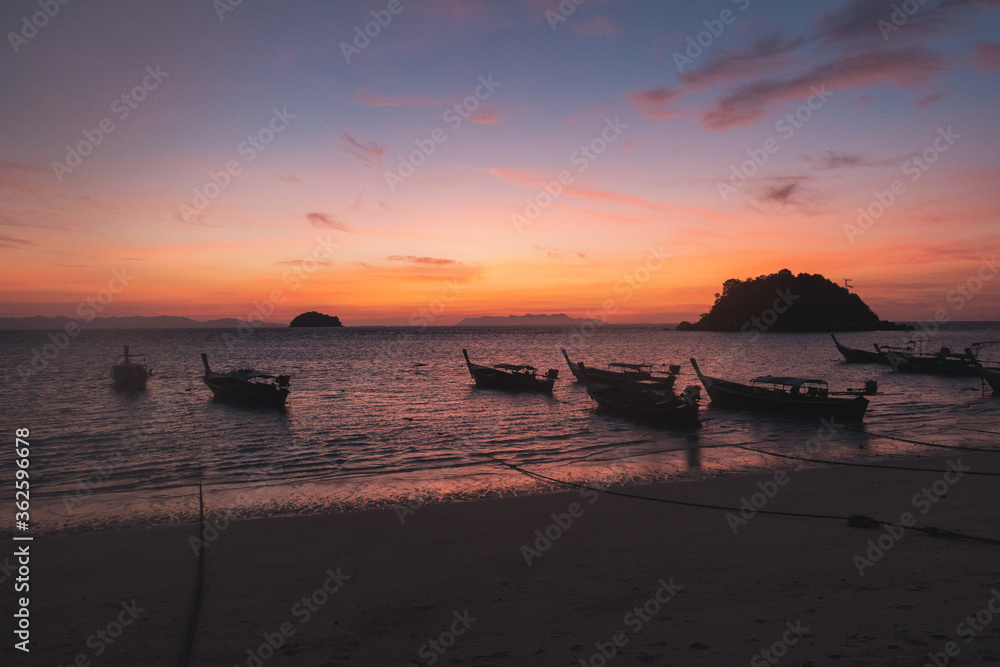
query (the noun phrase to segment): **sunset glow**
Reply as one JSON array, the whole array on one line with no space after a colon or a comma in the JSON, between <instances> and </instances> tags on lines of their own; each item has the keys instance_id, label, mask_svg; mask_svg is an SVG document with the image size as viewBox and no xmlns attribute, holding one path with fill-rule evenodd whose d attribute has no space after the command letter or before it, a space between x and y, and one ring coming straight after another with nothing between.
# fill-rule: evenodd
<instances>
[{"instance_id":1,"label":"sunset glow","mask_svg":"<svg viewBox=\"0 0 1000 667\"><path fill-rule=\"evenodd\" d=\"M994 320L1000 310L1000 127L1000 6L996 1L928 1L907 15L888 0L769 4L742 0L696 3L524 0L386 0L334 2L69 3L37 27L38 3L18 0L0 8L7 53L0 63L4 143L0 163L0 316L69 315L118 277L126 283L101 315L179 315L201 319L248 316L262 301L273 300L269 321L285 322L306 309L338 315L346 325L410 324L433 303L445 303L426 324L453 324L466 316L564 312L581 318L603 312L611 322L675 322L707 312L724 281L788 269L845 281L885 320L928 320L943 308L952 320Z\"/></svg>"}]
</instances>

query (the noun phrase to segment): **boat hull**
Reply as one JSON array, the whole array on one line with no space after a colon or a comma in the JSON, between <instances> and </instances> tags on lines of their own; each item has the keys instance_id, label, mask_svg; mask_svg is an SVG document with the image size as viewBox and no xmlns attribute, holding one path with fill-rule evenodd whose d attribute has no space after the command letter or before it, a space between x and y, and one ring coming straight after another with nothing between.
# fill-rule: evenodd
<instances>
[{"instance_id":1,"label":"boat hull","mask_svg":"<svg viewBox=\"0 0 1000 667\"><path fill-rule=\"evenodd\" d=\"M477 387L522 392L529 392L552 393L556 376L550 376L538 377L532 372L507 371L474 363L470 361L466 350L462 350L470 373Z\"/></svg>"},{"instance_id":2,"label":"boat hull","mask_svg":"<svg viewBox=\"0 0 1000 667\"><path fill-rule=\"evenodd\" d=\"M262 383L253 383L231 378L205 376L203 380L213 393L215 399L227 402L278 407L284 406L289 392L288 388Z\"/></svg>"},{"instance_id":3,"label":"boat hull","mask_svg":"<svg viewBox=\"0 0 1000 667\"><path fill-rule=\"evenodd\" d=\"M660 376L655 376L647 372L638 371L632 372L597 369L570 360L565 350L561 350L572 373L578 382L586 384L591 383L611 384L626 383L644 380L655 382L667 390L672 389L675 383L676 377L672 375Z\"/></svg>"},{"instance_id":4,"label":"boat hull","mask_svg":"<svg viewBox=\"0 0 1000 667\"><path fill-rule=\"evenodd\" d=\"M686 400L670 396L665 397L645 392L632 391L626 386L587 384L588 395L597 403L599 410L620 416L636 420L654 422L665 425L686 426L695 426L699 424L697 403L688 403Z\"/></svg>"},{"instance_id":5,"label":"boat hull","mask_svg":"<svg viewBox=\"0 0 1000 667\"><path fill-rule=\"evenodd\" d=\"M844 357L846 362L853 363L865 363L885 365L890 365L889 361L882 353L850 348L844 346L838 342L834 334L830 334L838 350Z\"/></svg>"},{"instance_id":6,"label":"boat hull","mask_svg":"<svg viewBox=\"0 0 1000 667\"><path fill-rule=\"evenodd\" d=\"M1000 395L1000 369L996 369L981 367L979 369L980 375L990 386L994 395Z\"/></svg>"},{"instance_id":7,"label":"boat hull","mask_svg":"<svg viewBox=\"0 0 1000 667\"><path fill-rule=\"evenodd\" d=\"M819 418L836 419L847 422L861 422L869 405L868 399L861 395L847 398L794 395L710 377L701 373L696 362L691 359L696 371L714 405L761 412L792 415L808 418Z\"/></svg>"},{"instance_id":8,"label":"boat hull","mask_svg":"<svg viewBox=\"0 0 1000 667\"><path fill-rule=\"evenodd\" d=\"M147 381L150 376L148 369L143 365L132 363L113 365L111 372L111 376L115 389L121 391L142 391L146 389Z\"/></svg>"}]
</instances>

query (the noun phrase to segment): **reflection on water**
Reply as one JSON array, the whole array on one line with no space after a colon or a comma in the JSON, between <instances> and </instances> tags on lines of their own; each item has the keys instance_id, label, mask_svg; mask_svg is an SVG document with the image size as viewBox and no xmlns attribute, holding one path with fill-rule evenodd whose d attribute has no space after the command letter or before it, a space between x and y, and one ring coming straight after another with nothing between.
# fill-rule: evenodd
<instances>
[{"instance_id":1,"label":"reflection on water","mask_svg":"<svg viewBox=\"0 0 1000 667\"><path fill-rule=\"evenodd\" d=\"M583 387L574 383L558 348L572 337L563 329L536 327L505 329L447 327L431 328L260 329L230 350L218 330L85 331L34 377L22 382L17 369L48 341L45 332L0 332L0 366L5 372L2 393L10 427L31 429L33 518L39 528L86 528L191 519L197 511L197 485L203 483L208 512L255 516L394 504L406 500L461 500L553 489L484 457L483 453L557 478L605 484L688 478L781 466L780 460L728 446L749 443L771 451L792 452L817 434L818 423L713 408L705 395L701 429L671 430L597 413ZM877 378L881 395L873 397L862 432L841 431L815 456L819 458L878 457L942 452L877 436L891 433L929 442L994 444L996 435L959 430L959 424L990 430L1000 398L982 397L979 379L892 374L886 367L844 364L828 335L796 334L766 336L664 331L659 327L606 326L569 349L570 356L598 367L614 360L682 364L677 389L698 382L687 360L696 356L706 374L741 381L766 373L823 377L835 391ZM249 367L292 375L290 405L284 410L250 408L216 402L202 381L201 351L221 370ZM482 363L521 362L562 371L552 396L475 389L460 354L463 346ZM145 393L114 392L108 374L109 365L124 344L145 356L155 372ZM939 343L960 350L973 341L1000 337L995 325L977 325L941 333ZM899 333L842 334L847 346L899 343Z\"/></svg>"}]
</instances>

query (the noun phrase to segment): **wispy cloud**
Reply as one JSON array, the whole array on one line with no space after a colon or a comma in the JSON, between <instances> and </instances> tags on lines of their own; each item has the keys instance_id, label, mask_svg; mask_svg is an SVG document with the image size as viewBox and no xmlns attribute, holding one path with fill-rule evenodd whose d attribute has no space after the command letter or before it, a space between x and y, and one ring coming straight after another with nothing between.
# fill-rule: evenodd
<instances>
[{"instance_id":1,"label":"wispy cloud","mask_svg":"<svg viewBox=\"0 0 1000 667\"><path fill-rule=\"evenodd\" d=\"M344 150L351 154L366 166L370 167L382 164L387 147L370 140L366 142L361 142L349 133L345 132L341 136Z\"/></svg>"},{"instance_id":2,"label":"wispy cloud","mask_svg":"<svg viewBox=\"0 0 1000 667\"><path fill-rule=\"evenodd\" d=\"M0 235L0 248L9 248L22 249L26 247L35 246L39 245L35 242L30 240L17 238L7 235Z\"/></svg>"},{"instance_id":3,"label":"wispy cloud","mask_svg":"<svg viewBox=\"0 0 1000 667\"><path fill-rule=\"evenodd\" d=\"M346 232L350 231L344 223L329 214L318 212L310 212L305 217L315 226L335 229Z\"/></svg>"},{"instance_id":4,"label":"wispy cloud","mask_svg":"<svg viewBox=\"0 0 1000 667\"><path fill-rule=\"evenodd\" d=\"M458 260L429 257L422 257L410 255L406 256L398 255L391 255L386 258L389 261L408 262L406 263L433 265L443 265L462 264Z\"/></svg>"},{"instance_id":5,"label":"wispy cloud","mask_svg":"<svg viewBox=\"0 0 1000 667\"><path fill-rule=\"evenodd\" d=\"M598 16L588 20L574 25L572 30L578 34L589 37L611 37L621 35L624 31L622 27L607 17Z\"/></svg>"},{"instance_id":6,"label":"wispy cloud","mask_svg":"<svg viewBox=\"0 0 1000 667\"><path fill-rule=\"evenodd\" d=\"M371 107L402 106L435 105L440 103L436 100L414 96L388 97L379 96L363 86L355 96L355 100L363 105Z\"/></svg>"},{"instance_id":7,"label":"wispy cloud","mask_svg":"<svg viewBox=\"0 0 1000 667\"><path fill-rule=\"evenodd\" d=\"M972 63L975 67L995 72L1000 72L1000 44L989 42L982 42L974 44L974 54Z\"/></svg>"},{"instance_id":8,"label":"wispy cloud","mask_svg":"<svg viewBox=\"0 0 1000 667\"><path fill-rule=\"evenodd\" d=\"M828 170L891 165L895 164L899 161L895 158L885 159L876 159L862 154L850 153L829 150L820 156L802 156L803 160L811 164L818 170Z\"/></svg>"}]
</instances>

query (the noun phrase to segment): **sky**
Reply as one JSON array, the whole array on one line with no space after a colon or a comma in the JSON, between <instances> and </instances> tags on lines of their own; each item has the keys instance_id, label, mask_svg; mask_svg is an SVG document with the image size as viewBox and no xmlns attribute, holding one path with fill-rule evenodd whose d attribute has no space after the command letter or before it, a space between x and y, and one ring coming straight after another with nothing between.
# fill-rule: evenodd
<instances>
[{"instance_id":1,"label":"sky","mask_svg":"<svg viewBox=\"0 0 1000 667\"><path fill-rule=\"evenodd\" d=\"M823 275L851 288L885 320L1000 320L1000 0L825 0L816 2L608 0L472 0L76 2L9 0L0 11L0 316L78 315L89 299L106 315L178 315L202 319L259 315L281 323L308 309L333 314L349 325L452 324L467 316L559 312L617 322L676 322L706 313L725 280L789 270Z\"/></svg>"}]
</instances>

